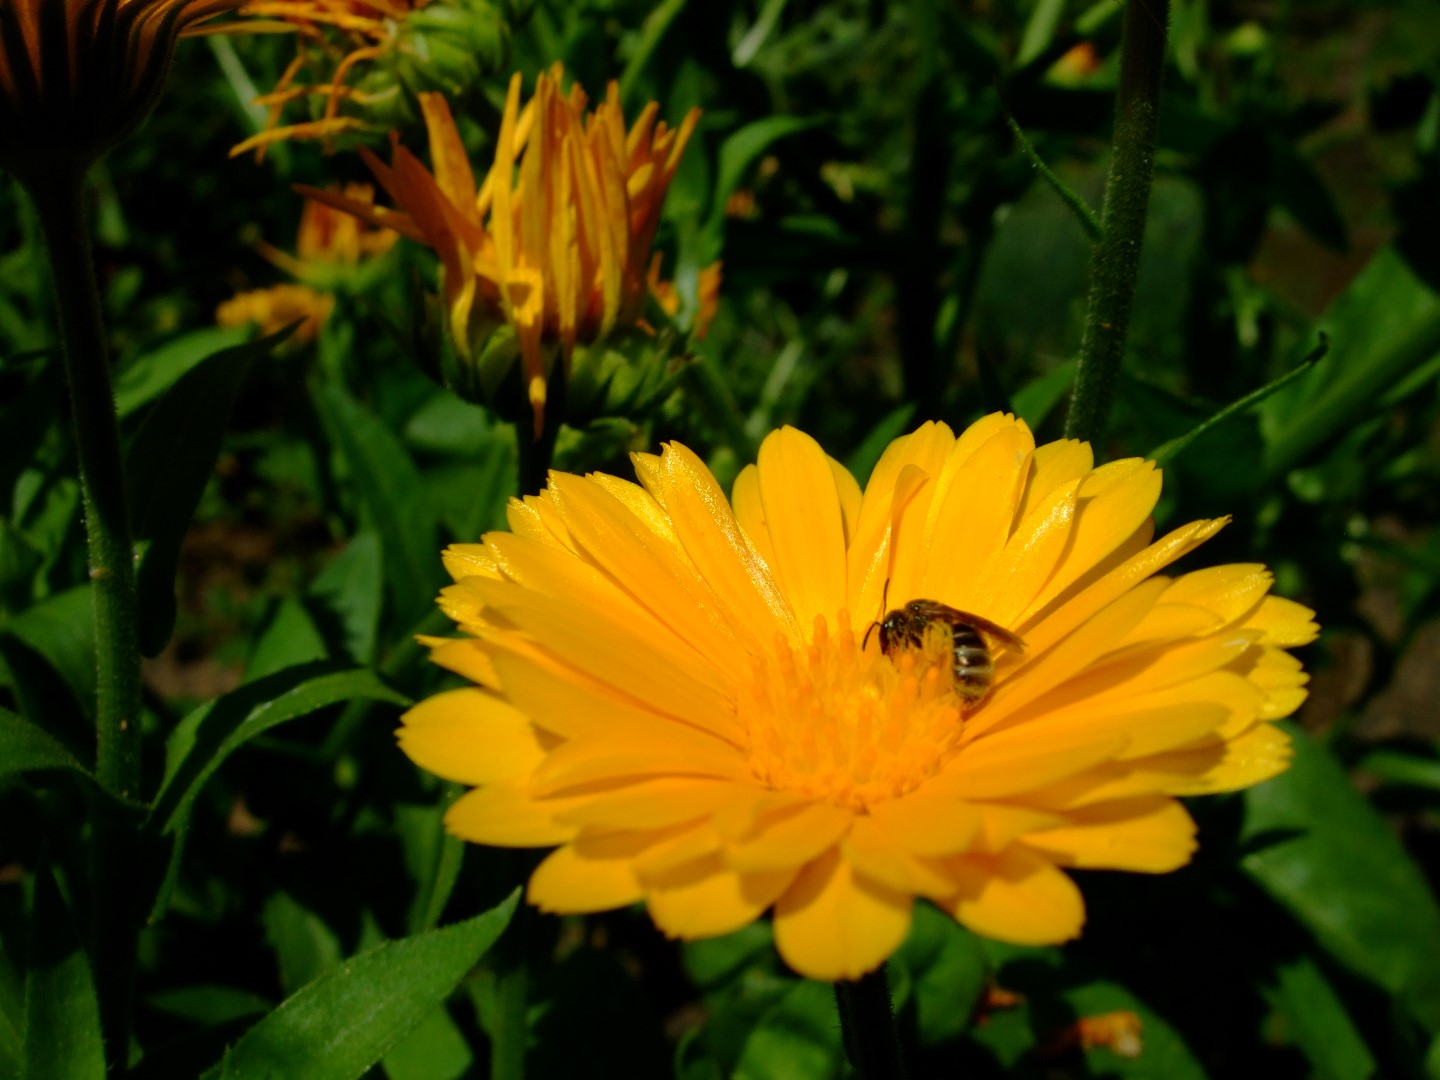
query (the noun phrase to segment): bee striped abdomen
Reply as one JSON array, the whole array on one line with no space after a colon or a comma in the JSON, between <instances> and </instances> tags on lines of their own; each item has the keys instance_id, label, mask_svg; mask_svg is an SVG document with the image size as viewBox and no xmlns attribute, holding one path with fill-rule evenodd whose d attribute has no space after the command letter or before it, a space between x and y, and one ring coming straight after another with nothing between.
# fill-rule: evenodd
<instances>
[{"instance_id":1,"label":"bee striped abdomen","mask_svg":"<svg viewBox=\"0 0 1440 1080\"><path fill-rule=\"evenodd\" d=\"M991 687L995 671L994 663L988 647L978 632L971 626L960 623L948 626L952 637L954 689L957 695L968 704L975 702L984 697Z\"/></svg>"}]
</instances>

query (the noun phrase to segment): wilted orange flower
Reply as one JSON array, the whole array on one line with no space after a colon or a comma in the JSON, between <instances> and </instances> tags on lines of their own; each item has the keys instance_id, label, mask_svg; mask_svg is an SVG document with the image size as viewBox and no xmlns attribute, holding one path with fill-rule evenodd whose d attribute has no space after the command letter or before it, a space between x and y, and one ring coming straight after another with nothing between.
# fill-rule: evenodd
<instances>
[{"instance_id":1,"label":"wilted orange flower","mask_svg":"<svg viewBox=\"0 0 1440 1080\"><path fill-rule=\"evenodd\" d=\"M776 946L794 970L817 979L852 979L880 965L907 936L914 899L925 897L977 932L1016 943L1056 943L1079 934L1085 910L1070 867L1166 872L1187 862L1195 846L1193 822L1176 797L1240 789L1282 772L1290 756L1288 736L1272 723L1304 700L1306 676L1286 650L1317 633L1308 609L1268 594L1273 578L1261 565L1226 565L1167 578L1156 574L1215 534L1225 520L1197 521L1152 541L1161 477L1153 463L1133 458L1093 468L1090 446L1069 440L1037 447L1023 422L996 413L959 434L932 422L890 445L864 489L808 436L788 427L769 436L727 500L700 458L679 444L633 459L640 482L552 473L546 491L510 504L510 531L448 549L442 605L467 637L431 641L433 659L481 684L436 695L406 713L399 743L420 766L474 788L448 811L447 828L467 840L501 846L556 848L529 879L528 899L546 911L581 914L643 901L663 932L686 940L733 932L773 907ZM955 637L934 626L913 649L868 631L886 612L923 598L969 613L995 662L992 690L971 705L957 694Z\"/></svg>"},{"instance_id":2,"label":"wilted orange flower","mask_svg":"<svg viewBox=\"0 0 1440 1080\"><path fill-rule=\"evenodd\" d=\"M562 67L558 64L538 78L534 97L520 109L520 75L510 81L494 162L479 189L446 100L433 92L419 95L429 135L433 174L397 141L388 167L362 148L361 153L400 211L381 210L306 190L311 195L432 247L441 257L453 339L463 353L498 324L509 323L519 339L529 395L539 430L546 396L545 344L557 344L567 357L577 344L600 341L616 329L634 326L642 315L648 291L646 273L665 195L700 114L692 109L677 130L658 120L658 104L651 102L627 133L616 83L610 82L605 100L587 115L587 97L579 85L561 91Z\"/></svg>"},{"instance_id":3,"label":"wilted orange flower","mask_svg":"<svg viewBox=\"0 0 1440 1080\"><path fill-rule=\"evenodd\" d=\"M312 199L305 201L297 234L295 256L262 242L256 246L261 255L299 281L241 293L217 307L216 320L221 326L257 325L268 335L299 319L305 319L292 336L296 342L311 341L334 309L334 297L330 291L338 275L388 251L399 237L393 231L369 225L355 217ZM373 202L373 189L363 184L346 185L342 197L357 203Z\"/></svg>"},{"instance_id":4,"label":"wilted orange flower","mask_svg":"<svg viewBox=\"0 0 1440 1080\"><path fill-rule=\"evenodd\" d=\"M299 80L308 58L303 49L295 56L272 91L255 100L269 110L269 120L265 130L231 148L231 157L287 139L330 137L365 125L359 118L338 115L341 102L357 93L345 81L359 64L378 59L394 46L398 27L409 14L426 6L430 0L248 0L238 13L259 20L217 28L229 32L295 32L303 39L337 54L328 82L308 83ZM315 95L326 97L322 119L284 125L278 123L287 105ZM332 30L343 44L337 49L326 41L325 30Z\"/></svg>"},{"instance_id":5,"label":"wilted orange flower","mask_svg":"<svg viewBox=\"0 0 1440 1080\"><path fill-rule=\"evenodd\" d=\"M200 21L237 5L240 0L5 0L0 3L0 166L30 180L59 171L82 172L144 120L162 89L177 37Z\"/></svg>"}]
</instances>

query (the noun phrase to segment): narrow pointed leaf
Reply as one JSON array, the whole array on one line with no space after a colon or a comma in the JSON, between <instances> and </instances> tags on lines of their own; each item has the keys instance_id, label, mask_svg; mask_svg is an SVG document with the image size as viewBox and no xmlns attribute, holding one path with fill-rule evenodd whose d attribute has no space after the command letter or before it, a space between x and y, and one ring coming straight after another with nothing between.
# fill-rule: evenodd
<instances>
[{"instance_id":1,"label":"narrow pointed leaf","mask_svg":"<svg viewBox=\"0 0 1440 1080\"><path fill-rule=\"evenodd\" d=\"M26 1078L63 1078L70 1080L103 1080L106 1073L97 998L91 970L66 904L48 869L37 874L32 919L31 951L27 963L24 1015L23 1074Z\"/></svg>"},{"instance_id":2,"label":"narrow pointed leaf","mask_svg":"<svg viewBox=\"0 0 1440 1080\"><path fill-rule=\"evenodd\" d=\"M263 1080L283 1076L303 1076L310 1080L353 1080L360 1077L438 1007L493 944L509 922L518 901L518 890L498 907L471 920L395 942L388 942L351 959L299 991L248 1031L203 1080Z\"/></svg>"}]
</instances>

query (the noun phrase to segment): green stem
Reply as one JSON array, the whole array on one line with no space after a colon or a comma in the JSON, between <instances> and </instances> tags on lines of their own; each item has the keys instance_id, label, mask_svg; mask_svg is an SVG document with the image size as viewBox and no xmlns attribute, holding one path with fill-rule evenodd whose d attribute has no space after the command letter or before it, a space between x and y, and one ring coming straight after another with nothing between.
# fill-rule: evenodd
<instances>
[{"instance_id":1,"label":"green stem","mask_svg":"<svg viewBox=\"0 0 1440 1080\"><path fill-rule=\"evenodd\" d=\"M891 999L884 965L856 981L838 981L834 985L844 1044L850 1062L859 1080L904 1080L905 1073L899 1040L893 1017Z\"/></svg>"},{"instance_id":2,"label":"green stem","mask_svg":"<svg viewBox=\"0 0 1440 1080\"><path fill-rule=\"evenodd\" d=\"M1169 0L1129 0L1125 7L1120 74L1111 164L1102 214L1103 235L1092 258L1088 315L1080 352L1077 377L1065 431L1066 436L1094 442L1104 434L1108 422L1130 320L1153 175L1155 137L1169 13Z\"/></svg>"},{"instance_id":3,"label":"green stem","mask_svg":"<svg viewBox=\"0 0 1440 1080\"><path fill-rule=\"evenodd\" d=\"M529 416L515 422L518 457L518 496L534 494L543 490L547 485L558 435L565 416L567 382L564 364L557 362L548 381L546 401L542 431L536 434Z\"/></svg>"},{"instance_id":4,"label":"green stem","mask_svg":"<svg viewBox=\"0 0 1440 1080\"><path fill-rule=\"evenodd\" d=\"M135 574L118 427L102 313L83 201L83 171L39 178L28 185L44 234L57 304L79 466L95 617L97 681L97 724L96 776L104 790L132 802L139 796L141 688ZM130 1007L137 922L135 888L136 823L128 816L95 800L95 960L108 1062L112 1075L123 1074L128 1052Z\"/></svg>"}]
</instances>

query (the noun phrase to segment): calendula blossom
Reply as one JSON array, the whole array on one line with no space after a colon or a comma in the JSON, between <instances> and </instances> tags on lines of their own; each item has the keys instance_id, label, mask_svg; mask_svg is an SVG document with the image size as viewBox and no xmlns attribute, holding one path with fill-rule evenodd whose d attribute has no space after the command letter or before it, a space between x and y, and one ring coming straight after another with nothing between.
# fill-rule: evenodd
<instances>
[{"instance_id":1,"label":"calendula blossom","mask_svg":"<svg viewBox=\"0 0 1440 1080\"><path fill-rule=\"evenodd\" d=\"M1154 541L1151 513L1162 486L1155 464L1134 458L1094 467L1089 445L1066 440L1037 447L1023 422L996 413L959 434L932 422L889 446L864 489L809 436L788 427L770 435L727 499L697 455L678 444L634 459L639 485L609 476L552 474L545 492L510 504L510 530L446 551L454 581L440 602L467 637L429 642L434 660L480 684L431 697L405 715L399 744L418 765L473 788L447 812L447 828L464 839L497 846L556 847L529 879L528 901L551 913L594 912L642 901L663 932L686 940L733 932L773 908L776 947L796 972L819 979L853 979L879 966L906 938L916 897L925 897L978 933L1015 943L1059 943L1080 933L1085 908L1068 868L1166 872L1185 864L1195 847L1193 822L1176 797L1242 789L1285 769L1288 737L1274 723L1304 700L1306 676L1286 650L1315 637L1311 611L1269 593L1272 577L1261 565L1226 565L1167 578L1157 573L1217 533L1225 520L1195 521ZM949 648L882 649L871 623L913 599L935 600L1004 628L1024 644L998 648L992 692L968 709L954 693Z\"/></svg>"},{"instance_id":2,"label":"calendula blossom","mask_svg":"<svg viewBox=\"0 0 1440 1080\"><path fill-rule=\"evenodd\" d=\"M138 125L150 111L163 85L178 37L199 22L238 5L241 0L0 0L0 166L33 183L45 177L82 173Z\"/></svg>"},{"instance_id":3,"label":"calendula blossom","mask_svg":"<svg viewBox=\"0 0 1440 1080\"><path fill-rule=\"evenodd\" d=\"M521 109L519 74L510 81L493 163L478 187L446 99L432 92L419 95L428 130L433 174L397 141L388 167L366 151L361 151L380 184L399 205L398 211L378 209L331 197L326 201L432 247L441 258L452 339L463 353L480 347L497 326L511 326L519 342L527 392L539 430L547 394L546 347L557 346L567 358L579 343L591 344L640 322L648 294L647 272L664 199L700 113L693 108L676 130L658 119L658 104L651 102L627 132L616 83L610 82L605 100L587 115L587 96L577 84L562 92L563 69L558 64L537 79L534 97Z\"/></svg>"}]
</instances>

